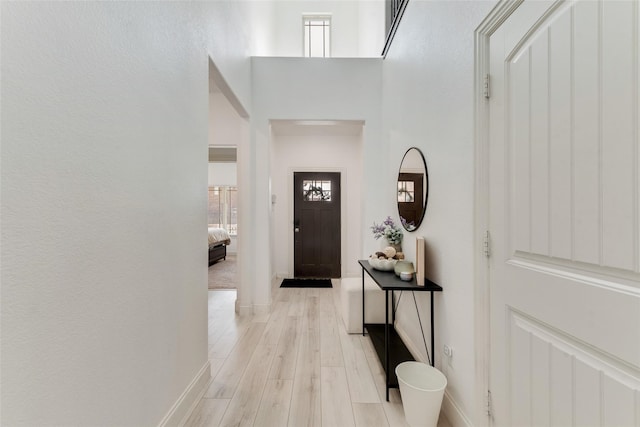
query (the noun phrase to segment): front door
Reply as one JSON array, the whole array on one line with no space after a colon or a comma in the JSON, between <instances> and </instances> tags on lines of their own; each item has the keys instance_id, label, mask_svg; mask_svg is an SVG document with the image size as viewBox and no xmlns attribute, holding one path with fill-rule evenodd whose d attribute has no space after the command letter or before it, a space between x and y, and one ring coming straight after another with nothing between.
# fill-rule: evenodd
<instances>
[{"instance_id":1,"label":"front door","mask_svg":"<svg viewBox=\"0 0 640 427\"><path fill-rule=\"evenodd\" d=\"M340 173L318 172L294 172L294 277L340 278L341 266L340 183Z\"/></svg>"},{"instance_id":2,"label":"front door","mask_svg":"<svg viewBox=\"0 0 640 427\"><path fill-rule=\"evenodd\" d=\"M489 201L489 224L492 249L489 260L490 288L490 387L493 425L506 426L640 426L640 268L639 95L639 5L637 1L533 1L525 0L490 38Z\"/></svg>"}]
</instances>

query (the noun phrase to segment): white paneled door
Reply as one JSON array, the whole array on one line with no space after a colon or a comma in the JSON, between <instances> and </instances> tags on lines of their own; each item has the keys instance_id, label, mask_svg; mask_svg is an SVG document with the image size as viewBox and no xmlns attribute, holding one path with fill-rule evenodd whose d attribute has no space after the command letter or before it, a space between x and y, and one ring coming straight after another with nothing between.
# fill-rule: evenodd
<instances>
[{"instance_id":1,"label":"white paneled door","mask_svg":"<svg viewBox=\"0 0 640 427\"><path fill-rule=\"evenodd\" d=\"M640 426L640 250L639 113L640 1L524 1L490 37L489 164L489 223L492 251L490 259L490 381L493 426Z\"/></svg>"}]
</instances>

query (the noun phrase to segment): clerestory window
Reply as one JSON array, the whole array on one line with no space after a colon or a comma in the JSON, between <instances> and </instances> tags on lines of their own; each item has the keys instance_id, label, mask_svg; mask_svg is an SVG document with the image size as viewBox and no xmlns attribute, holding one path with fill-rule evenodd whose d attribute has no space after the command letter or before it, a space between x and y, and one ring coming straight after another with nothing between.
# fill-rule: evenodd
<instances>
[{"instance_id":1,"label":"clerestory window","mask_svg":"<svg viewBox=\"0 0 640 427\"><path fill-rule=\"evenodd\" d=\"M331 17L324 15L303 15L303 29L304 35L303 39L304 43L304 57L331 57L330 47Z\"/></svg>"}]
</instances>

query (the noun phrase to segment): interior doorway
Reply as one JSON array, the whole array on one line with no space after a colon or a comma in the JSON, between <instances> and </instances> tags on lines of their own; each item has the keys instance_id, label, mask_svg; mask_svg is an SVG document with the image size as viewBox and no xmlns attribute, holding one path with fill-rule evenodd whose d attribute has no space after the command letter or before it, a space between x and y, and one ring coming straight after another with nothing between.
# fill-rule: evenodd
<instances>
[{"instance_id":1,"label":"interior doorway","mask_svg":"<svg viewBox=\"0 0 640 427\"><path fill-rule=\"evenodd\" d=\"M340 210L340 234L343 238L339 241L340 273L333 277L353 277L362 273L356 261L362 252L362 188L364 144L363 135L365 125L363 121L353 120L270 120L270 179L271 225L272 270L277 278L290 278L295 276L294 256L294 172L339 172L341 197Z\"/></svg>"},{"instance_id":2,"label":"interior doorway","mask_svg":"<svg viewBox=\"0 0 640 427\"><path fill-rule=\"evenodd\" d=\"M308 277L323 278L339 278L341 271L341 206L340 173L334 172L294 172L294 266L294 276L304 278Z\"/></svg>"},{"instance_id":3,"label":"interior doorway","mask_svg":"<svg viewBox=\"0 0 640 427\"><path fill-rule=\"evenodd\" d=\"M245 247L243 233L247 228L248 217L244 211L250 210L243 208L250 205L246 184L248 180L243 174L243 164L247 164L248 130L248 114L225 80L213 61L209 58L209 129L208 152L208 217L209 239L208 286L209 290L236 289L236 310L243 305L241 301L249 300L251 296L248 290L241 285L248 280L242 273L242 266L245 259L243 252Z\"/></svg>"}]
</instances>

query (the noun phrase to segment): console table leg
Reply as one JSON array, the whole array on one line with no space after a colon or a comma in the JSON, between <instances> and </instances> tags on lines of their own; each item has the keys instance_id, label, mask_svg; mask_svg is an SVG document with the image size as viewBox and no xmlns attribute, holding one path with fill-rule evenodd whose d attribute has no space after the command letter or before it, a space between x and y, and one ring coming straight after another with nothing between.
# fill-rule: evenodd
<instances>
[{"instance_id":1,"label":"console table leg","mask_svg":"<svg viewBox=\"0 0 640 427\"><path fill-rule=\"evenodd\" d=\"M362 335L365 336L365 271L363 267L362 270Z\"/></svg>"},{"instance_id":2,"label":"console table leg","mask_svg":"<svg viewBox=\"0 0 640 427\"><path fill-rule=\"evenodd\" d=\"M391 291L392 312L392 325L395 325L396 314L396 310L395 295L394 291Z\"/></svg>"},{"instance_id":3,"label":"console table leg","mask_svg":"<svg viewBox=\"0 0 640 427\"><path fill-rule=\"evenodd\" d=\"M432 351L431 364L433 366L435 366L435 358L434 337L434 292L430 290L430 301L431 323L431 353Z\"/></svg>"},{"instance_id":4,"label":"console table leg","mask_svg":"<svg viewBox=\"0 0 640 427\"><path fill-rule=\"evenodd\" d=\"M389 401L389 381L390 375L389 371L390 367L389 346L389 312L388 308L389 304L389 292L387 289L385 292L385 361L386 385L386 401Z\"/></svg>"}]
</instances>

